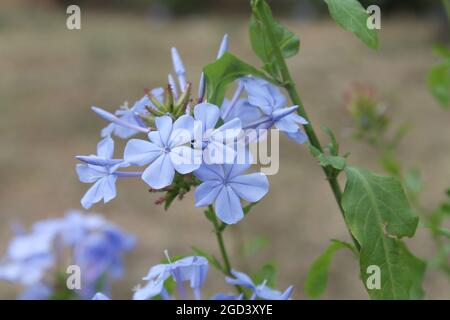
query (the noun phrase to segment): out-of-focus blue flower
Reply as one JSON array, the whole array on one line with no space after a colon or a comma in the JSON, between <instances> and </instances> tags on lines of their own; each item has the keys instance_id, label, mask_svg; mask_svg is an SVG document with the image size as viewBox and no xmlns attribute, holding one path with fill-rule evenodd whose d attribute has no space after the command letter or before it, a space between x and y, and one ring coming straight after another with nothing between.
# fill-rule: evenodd
<instances>
[{"instance_id":1,"label":"out-of-focus blue flower","mask_svg":"<svg viewBox=\"0 0 450 320\"><path fill-rule=\"evenodd\" d=\"M92 300L110 300L110 298L104 294L99 292L98 292L93 296Z\"/></svg>"},{"instance_id":2,"label":"out-of-focus blue flower","mask_svg":"<svg viewBox=\"0 0 450 320\"><path fill-rule=\"evenodd\" d=\"M136 290L133 297L134 300L145 300L150 299L160 294L164 298L169 298L167 293L164 288L164 283L170 276L174 279L178 287L180 298L185 299L187 297L185 292L183 283L188 282L194 293L196 299L201 299L201 294L200 290L207 276L208 270L208 262L206 258L199 256L189 256L168 264L160 264L151 268L148 273L143 279L148 281L145 286Z\"/></svg>"},{"instance_id":3,"label":"out-of-focus blue flower","mask_svg":"<svg viewBox=\"0 0 450 320\"><path fill-rule=\"evenodd\" d=\"M136 101L132 107L129 107L126 101L119 109L115 111L114 115L124 123L131 125L127 126L112 122L104 128L102 129L101 134L102 137L106 137L114 134L118 137L123 139L127 139L141 131L132 126L142 126L139 116L147 113L145 107L155 108L154 104L151 101L148 96L149 95L144 95L140 100ZM156 88L151 90L150 94L162 103L163 97L164 92L163 88Z\"/></svg>"},{"instance_id":4,"label":"out-of-focus blue flower","mask_svg":"<svg viewBox=\"0 0 450 320\"><path fill-rule=\"evenodd\" d=\"M217 106L209 103L200 103L195 106L194 111L194 117L195 121L194 126L194 147L203 150L203 161L208 164L213 164L230 163L234 162L236 153L235 148L235 140L241 131L241 121L237 118L232 119L218 128L215 127L220 117L220 111Z\"/></svg>"},{"instance_id":5,"label":"out-of-focus blue flower","mask_svg":"<svg viewBox=\"0 0 450 320\"><path fill-rule=\"evenodd\" d=\"M142 174L142 179L151 187L155 189L161 189L171 184L176 171L182 174L186 174L191 172L198 168L201 162L201 154L198 150L192 149L189 145L193 137L194 121L192 117L187 115L183 115L174 122L169 116L156 117L155 122L157 131L153 131L148 134L148 137L151 142L138 139L130 139L125 147L124 156L125 161L133 165L143 166L151 163Z\"/></svg>"},{"instance_id":6,"label":"out-of-focus blue flower","mask_svg":"<svg viewBox=\"0 0 450 320\"><path fill-rule=\"evenodd\" d=\"M124 233L115 226L107 224L101 229L87 235L85 239L75 244L73 251L73 260L75 264L79 266L83 273L81 293L83 297L90 297L96 289L98 281L104 281L109 284L109 280L119 279L123 274L123 256L125 252L131 250L134 246L136 241L134 237Z\"/></svg>"},{"instance_id":7,"label":"out-of-focus blue flower","mask_svg":"<svg viewBox=\"0 0 450 320\"><path fill-rule=\"evenodd\" d=\"M19 300L46 300L50 298L53 292L52 288L48 285L43 283L37 283L26 287L26 288L18 297Z\"/></svg>"},{"instance_id":8,"label":"out-of-focus blue flower","mask_svg":"<svg viewBox=\"0 0 450 320\"><path fill-rule=\"evenodd\" d=\"M250 164L238 164L208 165L204 164L198 169L194 171L194 175L203 182L196 188L195 195L195 203L196 207L203 207L214 203L215 211L219 219L228 224L234 224L241 220L244 216L240 198L250 202L254 202L258 201L268 192L269 186L267 177L261 172L242 175L250 166Z\"/></svg>"},{"instance_id":9,"label":"out-of-focus blue flower","mask_svg":"<svg viewBox=\"0 0 450 320\"><path fill-rule=\"evenodd\" d=\"M92 187L85 193L81 200L81 204L85 209L89 209L93 204L98 202L103 199L104 203L106 203L116 197L116 186L117 174L115 174L116 170L121 167L128 167L127 163L120 159L113 159L114 147L114 142L110 137L106 137L97 144L97 155L85 156L76 156L77 159L86 163L82 164L77 164L76 170L80 181L84 183L94 183Z\"/></svg>"},{"instance_id":10,"label":"out-of-focus blue flower","mask_svg":"<svg viewBox=\"0 0 450 320\"><path fill-rule=\"evenodd\" d=\"M22 299L45 299L52 295L55 284L51 282L55 275L50 275L49 272L65 272L65 269L58 271L56 262L68 256L72 259L67 264L77 264L81 270L81 276L82 288L76 292L81 298L90 298L100 284L106 289L110 281L116 279L123 274L123 263L122 259L124 252L131 250L136 241L134 237L125 233L116 226L99 215L92 214L88 215L76 210L70 210L64 218L42 220L34 224L29 233L24 232L17 235L10 241L6 254L0 261L0 279L18 283L25 287L25 291L18 297ZM66 248L71 254L67 255Z\"/></svg>"},{"instance_id":11,"label":"out-of-focus blue flower","mask_svg":"<svg viewBox=\"0 0 450 320\"><path fill-rule=\"evenodd\" d=\"M248 99L249 106L253 107L254 114L252 119L245 121L244 129L267 129L274 126L279 130L283 132L291 139L299 143L303 143L307 141L307 137L300 126L308 123L304 118L295 113L298 106L293 106L285 108L286 103L286 99L279 89L279 88L263 79L251 77L240 79L248 95Z\"/></svg>"},{"instance_id":12,"label":"out-of-focus blue flower","mask_svg":"<svg viewBox=\"0 0 450 320\"><path fill-rule=\"evenodd\" d=\"M290 295L291 295L293 290L293 286L288 287L284 292L277 291L268 287L265 282L259 285L255 285L253 281L249 276L244 273L235 270L230 271L235 278L227 277L226 280L229 284L247 287L252 290L253 294L251 298L252 299L260 298L266 300L285 300L289 299Z\"/></svg>"}]
</instances>

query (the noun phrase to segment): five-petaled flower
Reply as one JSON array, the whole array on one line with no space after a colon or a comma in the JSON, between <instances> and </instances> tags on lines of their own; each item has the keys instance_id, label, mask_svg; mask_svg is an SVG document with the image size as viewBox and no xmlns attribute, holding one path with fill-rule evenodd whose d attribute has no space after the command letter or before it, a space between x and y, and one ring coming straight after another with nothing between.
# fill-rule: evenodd
<instances>
[{"instance_id":1,"label":"five-petaled flower","mask_svg":"<svg viewBox=\"0 0 450 320\"><path fill-rule=\"evenodd\" d=\"M269 186L267 177L261 172L242 175L252 164L224 164L220 165L216 164L208 165L204 164L198 170L194 171L194 175L203 182L197 188L195 192L195 202L196 207L201 207L213 204L218 218L222 221L228 224L235 224L243 218L244 214L240 200L241 198L250 202L257 202L268 192Z\"/></svg>"},{"instance_id":2,"label":"five-petaled flower","mask_svg":"<svg viewBox=\"0 0 450 320\"><path fill-rule=\"evenodd\" d=\"M201 151L191 148L190 143L193 137L194 119L188 115L183 115L174 122L170 116L157 117L155 120L157 131L148 132L148 137L151 142L139 139L130 139L125 147L124 156L125 161L133 165L143 166L149 164L142 174L142 179L151 187L155 189L160 189L170 185L172 182L176 171L182 174L186 174L195 170L200 166L201 160Z\"/></svg>"},{"instance_id":3,"label":"five-petaled flower","mask_svg":"<svg viewBox=\"0 0 450 320\"><path fill-rule=\"evenodd\" d=\"M208 164L213 164L230 163L234 162L236 154L235 145L235 140L241 131L241 121L237 117L231 120L217 128L216 126L220 117L220 109L215 105L208 103L200 103L195 106L194 111L194 116L195 120L194 127L194 147L203 150L203 161Z\"/></svg>"},{"instance_id":4,"label":"five-petaled flower","mask_svg":"<svg viewBox=\"0 0 450 320\"><path fill-rule=\"evenodd\" d=\"M116 182L118 175L114 172L121 167L127 167L129 165L121 159L113 159L114 147L114 141L108 136L99 142L97 146L97 155L85 156L78 156L75 158L86 163L82 164L77 164L76 170L80 181L84 183L95 183L85 194L81 200L81 204L85 209L89 209L93 204L98 202L103 199L105 204L116 197Z\"/></svg>"}]
</instances>

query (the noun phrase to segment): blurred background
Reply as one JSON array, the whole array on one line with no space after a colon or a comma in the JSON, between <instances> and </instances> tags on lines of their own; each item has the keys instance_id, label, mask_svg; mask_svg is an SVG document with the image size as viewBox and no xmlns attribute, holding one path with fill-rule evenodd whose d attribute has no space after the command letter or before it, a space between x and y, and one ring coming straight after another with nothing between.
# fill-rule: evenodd
<instances>
[{"instance_id":1,"label":"blurred background","mask_svg":"<svg viewBox=\"0 0 450 320\"><path fill-rule=\"evenodd\" d=\"M27 226L40 219L61 216L70 208L81 208L79 201L88 186L79 182L75 172L75 154L92 154L105 123L90 111L92 104L113 111L126 100L132 103L143 95L144 89L165 85L167 73L171 71L170 48L175 45L184 59L190 81L197 83L202 66L213 61L222 35L228 32L230 39L230 51L248 62L260 65L248 42L247 23L250 13L247 0L195 0L71 1L1 0L0 6L0 251L2 256L12 235L10 223L21 223ZM441 109L425 87L428 69L438 60L431 50L435 43L448 41L448 23L438 0L397 0L361 1L364 5L379 4L382 11L379 52L371 51L351 34L342 30L330 19L322 1L295 0L271 1L277 17L301 38L301 50L289 63L305 105L314 123L326 125L334 130L342 144L342 151L351 151L350 162L380 172L377 151L352 137L352 123L344 97L358 83L373 88L394 124L411 123L411 129L399 145L398 156L407 166L420 168L426 189L422 195L423 205L432 208L444 198L444 190L450 186L450 114ZM349 240L345 226L320 168L309 154L307 147L294 144L283 137L281 145L281 164L279 174L270 177L270 192L238 226L224 234L232 253L232 262L240 270L252 272L268 261L276 262L278 273L277 288L282 289L293 283L296 287L294 299L306 299L302 286L310 263L328 246L329 239ZM138 237L138 247L126 258L126 276L113 285L113 297L126 299L131 297L131 290L147 272L148 268L162 260L164 248L174 255L191 253L191 244L218 254L210 224L199 209L195 209L192 194L177 202L166 212L154 203L158 195L150 194L142 181L132 179L118 182L118 197L106 205L97 204L93 208ZM358 265L349 252L337 252L332 265L325 298L366 299L367 295L358 277ZM426 298L450 298L450 279L441 273L429 268L425 280ZM426 230L419 229L415 238L407 243L419 257L430 258L436 249ZM66 25L66 8L70 3L81 6L81 30L67 30ZM207 283L207 292L230 291L219 271L211 270ZM20 287L0 281L0 298L14 299ZM120 154L123 145L117 143L116 151Z\"/></svg>"}]
</instances>

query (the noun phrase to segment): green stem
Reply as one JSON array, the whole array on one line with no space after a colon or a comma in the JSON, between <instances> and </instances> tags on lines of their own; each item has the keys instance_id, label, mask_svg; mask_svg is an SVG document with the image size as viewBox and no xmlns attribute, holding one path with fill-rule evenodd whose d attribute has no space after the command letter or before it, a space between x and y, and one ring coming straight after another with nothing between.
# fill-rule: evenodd
<instances>
[{"instance_id":1,"label":"green stem","mask_svg":"<svg viewBox=\"0 0 450 320\"><path fill-rule=\"evenodd\" d=\"M297 92L295 83L292 78L289 71L285 60L282 54L269 18L266 13L262 10L261 15L261 19L267 31L268 38L272 45L274 54L282 79L283 85L290 97L293 103L298 106L297 113L309 122L304 126L305 132L312 146L323 152L322 146L317 136L310 120L299 95ZM322 167L325 175L331 188L337 203L345 222L346 222L344 211L341 204L342 196L342 192L336 177L332 173L332 168L326 167ZM360 245L351 233L347 225L350 235L358 251L360 250Z\"/></svg>"},{"instance_id":2,"label":"green stem","mask_svg":"<svg viewBox=\"0 0 450 320\"><path fill-rule=\"evenodd\" d=\"M232 276L231 271L232 269L228 254L225 245L223 238L223 233L222 235L223 230L216 217L214 217L213 222L214 230L219 247L223 262L223 267L226 268L221 271L223 271L225 275L233 277ZM240 294L245 294L244 290L239 286L237 284L235 287ZM210 204L209 209L211 212L215 212L212 206Z\"/></svg>"}]
</instances>

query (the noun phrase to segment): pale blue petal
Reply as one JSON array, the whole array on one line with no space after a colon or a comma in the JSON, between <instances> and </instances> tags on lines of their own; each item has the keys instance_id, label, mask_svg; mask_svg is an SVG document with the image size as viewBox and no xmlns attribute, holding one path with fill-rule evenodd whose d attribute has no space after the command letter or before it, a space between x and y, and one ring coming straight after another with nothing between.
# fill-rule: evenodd
<instances>
[{"instance_id":1,"label":"pale blue petal","mask_svg":"<svg viewBox=\"0 0 450 320\"><path fill-rule=\"evenodd\" d=\"M192 148L185 146L180 146L172 149L169 154L172 164L176 171L182 174L186 174L191 172L199 168L201 163L201 151L192 149Z\"/></svg>"},{"instance_id":2,"label":"pale blue petal","mask_svg":"<svg viewBox=\"0 0 450 320\"><path fill-rule=\"evenodd\" d=\"M239 197L238 197L230 186L224 186L221 190L215 202L215 208L217 216L220 220L228 224L234 224L241 220L244 216L242 208Z\"/></svg>"},{"instance_id":3,"label":"pale blue petal","mask_svg":"<svg viewBox=\"0 0 450 320\"><path fill-rule=\"evenodd\" d=\"M199 179L202 181L215 180L222 180L224 177L224 172L222 166L212 164L214 165L201 165L198 169L194 171L194 175Z\"/></svg>"},{"instance_id":4,"label":"pale blue petal","mask_svg":"<svg viewBox=\"0 0 450 320\"><path fill-rule=\"evenodd\" d=\"M281 293L280 291L276 290L270 288L265 285L259 285L256 289L256 295L260 298L266 300L287 300L290 296L292 292L293 288L293 286L289 287L285 292Z\"/></svg>"},{"instance_id":5,"label":"pale blue petal","mask_svg":"<svg viewBox=\"0 0 450 320\"><path fill-rule=\"evenodd\" d=\"M103 190L104 194L103 199L104 199L104 203L106 203L115 198L117 193L116 190L116 184L117 176L113 175L106 176L108 177L103 178Z\"/></svg>"},{"instance_id":6,"label":"pale blue petal","mask_svg":"<svg viewBox=\"0 0 450 320\"><path fill-rule=\"evenodd\" d=\"M165 148L162 141L161 140L160 135L158 131L152 131L148 133L148 136L149 140L161 148Z\"/></svg>"},{"instance_id":7,"label":"pale blue petal","mask_svg":"<svg viewBox=\"0 0 450 320\"><path fill-rule=\"evenodd\" d=\"M147 300L152 298L160 294L163 289L164 282L162 281L149 281L145 286L135 291L133 295L133 300Z\"/></svg>"},{"instance_id":8,"label":"pale blue petal","mask_svg":"<svg viewBox=\"0 0 450 320\"><path fill-rule=\"evenodd\" d=\"M299 115L295 113L293 113L287 117L298 123L304 125L308 124L308 121Z\"/></svg>"},{"instance_id":9,"label":"pale blue petal","mask_svg":"<svg viewBox=\"0 0 450 320\"><path fill-rule=\"evenodd\" d=\"M97 144L97 156L108 159L112 159L113 158L114 148L114 142L112 138L111 137L107 137L103 139Z\"/></svg>"},{"instance_id":10,"label":"pale blue petal","mask_svg":"<svg viewBox=\"0 0 450 320\"><path fill-rule=\"evenodd\" d=\"M94 204L100 201L103 197L103 191L102 189L103 183L102 179L100 179L92 186L91 186L82 198L81 200L81 204L83 208L88 209Z\"/></svg>"},{"instance_id":11,"label":"pale blue petal","mask_svg":"<svg viewBox=\"0 0 450 320\"><path fill-rule=\"evenodd\" d=\"M239 272L235 270L231 270L231 274L232 274L234 278L228 277L226 277L226 282L233 285L238 285L246 287L250 289L255 289L255 286L252 280L249 276L242 272Z\"/></svg>"},{"instance_id":12,"label":"pale blue petal","mask_svg":"<svg viewBox=\"0 0 450 320\"><path fill-rule=\"evenodd\" d=\"M233 145L227 145L219 142L211 141L203 151L203 159L206 164L216 164L233 163L235 159L236 155L236 151L234 150Z\"/></svg>"},{"instance_id":13,"label":"pale blue petal","mask_svg":"<svg viewBox=\"0 0 450 320\"><path fill-rule=\"evenodd\" d=\"M123 160L121 159L109 159L92 155L90 156L76 156L76 160L77 159L86 163L94 166L99 167L99 172L100 170L101 172L100 167L111 167L119 165L123 165Z\"/></svg>"},{"instance_id":14,"label":"pale blue petal","mask_svg":"<svg viewBox=\"0 0 450 320\"><path fill-rule=\"evenodd\" d=\"M172 148L188 143L192 140L194 125L194 120L191 116L187 115L183 115L175 121L170 138L168 146Z\"/></svg>"},{"instance_id":15,"label":"pale blue petal","mask_svg":"<svg viewBox=\"0 0 450 320\"><path fill-rule=\"evenodd\" d=\"M148 185L154 189L160 189L165 187L171 184L173 180L175 174L175 170L171 162L169 154L160 155L152 164L146 168L142 175L142 180L144 180Z\"/></svg>"},{"instance_id":16,"label":"pale blue petal","mask_svg":"<svg viewBox=\"0 0 450 320\"><path fill-rule=\"evenodd\" d=\"M115 128L115 124L113 123L111 123L109 124L101 130L101 137L105 137L110 136L113 132Z\"/></svg>"},{"instance_id":17,"label":"pale blue petal","mask_svg":"<svg viewBox=\"0 0 450 320\"><path fill-rule=\"evenodd\" d=\"M251 167L252 158L251 155L247 156L251 159L246 159L246 163L242 164L224 164L223 167L224 172L225 176L230 182L233 178L238 176L245 172L245 171ZM247 152L249 152L248 149Z\"/></svg>"},{"instance_id":18,"label":"pale blue petal","mask_svg":"<svg viewBox=\"0 0 450 320\"><path fill-rule=\"evenodd\" d=\"M221 190L222 186L222 182L218 180L212 180L201 183L196 189L195 192L195 207L203 207L212 204L216 199Z\"/></svg>"},{"instance_id":19,"label":"pale blue petal","mask_svg":"<svg viewBox=\"0 0 450 320\"><path fill-rule=\"evenodd\" d=\"M203 135L207 130L215 128L215 126L220 116L220 112L219 108L215 105L208 103L200 103L195 106L194 111L194 115L195 119L202 122Z\"/></svg>"},{"instance_id":20,"label":"pale blue petal","mask_svg":"<svg viewBox=\"0 0 450 320\"><path fill-rule=\"evenodd\" d=\"M299 130L298 124L291 120L286 117L285 117L278 120L274 123L276 128L281 131L288 133L294 133Z\"/></svg>"},{"instance_id":21,"label":"pale blue petal","mask_svg":"<svg viewBox=\"0 0 450 320\"><path fill-rule=\"evenodd\" d=\"M293 133L286 133L286 136L290 139L294 141L299 144L302 144L308 141L308 139L307 135L300 129Z\"/></svg>"},{"instance_id":22,"label":"pale blue petal","mask_svg":"<svg viewBox=\"0 0 450 320\"><path fill-rule=\"evenodd\" d=\"M129 163L133 165L142 166L147 164L151 162L161 155L162 151L160 147L153 143L144 140L136 139L130 139L126 145L124 152L124 160Z\"/></svg>"},{"instance_id":23,"label":"pale blue petal","mask_svg":"<svg viewBox=\"0 0 450 320\"><path fill-rule=\"evenodd\" d=\"M164 146L168 146L173 124L172 119L168 116L163 116L161 117L156 117L155 119L155 123L158 133L159 131L160 139L161 141Z\"/></svg>"},{"instance_id":24,"label":"pale blue petal","mask_svg":"<svg viewBox=\"0 0 450 320\"><path fill-rule=\"evenodd\" d=\"M266 195L269 189L269 183L267 178L264 174L259 172L260 173L253 173L245 175L237 176L230 180L229 184L233 189L236 194L241 198L245 200L250 202L254 202L259 201L262 197Z\"/></svg>"},{"instance_id":25,"label":"pale blue petal","mask_svg":"<svg viewBox=\"0 0 450 320\"><path fill-rule=\"evenodd\" d=\"M94 166L91 166L87 164L77 164L76 166L76 170L80 181L84 183L93 183L105 176L105 174L104 170L100 171L96 170ZM104 168L100 168L98 169L102 169Z\"/></svg>"}]
</instances>

